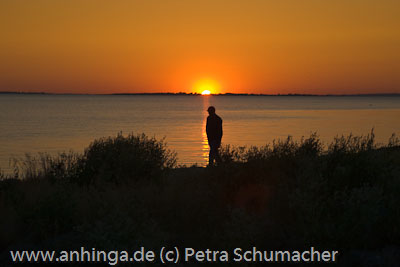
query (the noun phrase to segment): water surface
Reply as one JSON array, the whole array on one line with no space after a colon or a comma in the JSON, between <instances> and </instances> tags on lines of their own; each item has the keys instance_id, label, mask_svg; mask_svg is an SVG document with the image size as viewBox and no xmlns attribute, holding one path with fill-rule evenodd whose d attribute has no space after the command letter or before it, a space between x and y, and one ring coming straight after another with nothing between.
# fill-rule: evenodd
<instances>
[{"instance_id":1,"label":"water surface","mask_svg":"<svg viewBox=\"0 0 400 267\"><path fill-rule=\"evenodd\" d=\"M0 96L0 168L9 172L9 158L20 157L27 153L47 152L54 153L71 150L81 152L95 138L123 133L142 133L159 138L165 137L169 147L177 152L179 163L189 165L194 164L205 165L207 161L208 149L205 131L206 108L213 104L222 118L224 130L223 143L235 145L263 145L279 138L285 138L290 135L297 139L316 131L324 142L329 142L335 135L350 134L367 134L374 128L378 142L387 142L392 133L400 134L400 97L392 96L323 97L309 96L217 96L127 95L33 95L5 94Z\"/></svg>"}]
</instances>

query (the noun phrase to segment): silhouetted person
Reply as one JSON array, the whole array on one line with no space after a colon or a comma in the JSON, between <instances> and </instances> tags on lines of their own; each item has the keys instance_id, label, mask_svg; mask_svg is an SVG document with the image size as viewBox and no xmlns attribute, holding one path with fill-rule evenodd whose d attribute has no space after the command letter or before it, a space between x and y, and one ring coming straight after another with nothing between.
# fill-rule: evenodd
<instances>
[{"instance_id":1,"label":"silhouetted person","mask_svg":"<svg viewBox=\"0 0 400 267\"><path fill-rule=\"evenodd\" d=\"M222 128L222 120L215 112L215 107L211 106L207 110L209 114L207 118L206 131L208 140L209 148L210 146L209 159L209 166L213 166L214 165L214 161L215 159L217 163L221 163L221 159L219 153L219 148L221 144L221 141L223 133Z\"/></svg>"}]
</instances>

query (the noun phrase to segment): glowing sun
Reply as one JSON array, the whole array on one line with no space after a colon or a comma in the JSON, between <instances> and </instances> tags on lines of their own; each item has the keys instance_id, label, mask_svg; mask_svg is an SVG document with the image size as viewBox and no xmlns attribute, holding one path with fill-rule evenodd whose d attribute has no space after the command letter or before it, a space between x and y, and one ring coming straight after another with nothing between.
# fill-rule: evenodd
<instances>
[{"instance_id":1,"label":"glowing sun","mask_svg":"<svg viewBox=\"0 0 400 267\"><path fill-rule=\"evenodd\" d=\"M220 88L220 86L216 81L207 79L203 79L196 82L194 86L194 91L203 95L209 95L214 94L219 92Z\"/></svg>"}]
</instances>

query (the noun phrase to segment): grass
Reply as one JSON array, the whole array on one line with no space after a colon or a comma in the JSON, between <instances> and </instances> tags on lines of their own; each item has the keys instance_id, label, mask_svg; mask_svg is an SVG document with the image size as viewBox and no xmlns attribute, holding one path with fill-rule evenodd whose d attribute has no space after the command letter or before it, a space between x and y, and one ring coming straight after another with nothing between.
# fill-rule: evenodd
<instances>
[{"instance_id":1,"label":"grass","mask_svg":"<svg viewBox=\"0 0 400 267\"><path fill-rule=\"evenodd\" d=\"M0 251L0 261L7 259L9 249L38 249L42 248L61 249L88 247L113 250L118 249L132 249L142 246L158 249L163 245L187 247L225 249L255 246L266 249L284 249L317 247L341 250L341 263L345 266L366 265L377 260L377 264L383 266L395 263L400 250L400 141L393 135L387 145L376 145L372 131L368 136L339 136L327 145L323 145L316 134L298 141L289 138L261 147L236 147L226 146L221 149L222 164L214 168L176 167L176 154L167 149L164 142L141 135L117 136L93 141L82 155L69 152L54 157L44 154L15 162L14 174L10 176L2 175L0 183Z\"/></svg>"}]
</instances>

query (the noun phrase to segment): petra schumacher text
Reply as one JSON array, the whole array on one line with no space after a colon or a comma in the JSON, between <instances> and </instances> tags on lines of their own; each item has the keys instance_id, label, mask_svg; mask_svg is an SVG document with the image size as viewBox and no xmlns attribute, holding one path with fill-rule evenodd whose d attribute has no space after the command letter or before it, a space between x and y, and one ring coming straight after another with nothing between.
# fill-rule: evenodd
<instances>
[{"instance_id":1,"label":"petra schumacher text","mask_svg":"<svg viewBox=\"0 0 400 267\"><path fill-rule=\"evenodd\" d=\"M195 261L200 262L248 262L259 262L257 263L266 262L295 262L336 262L339 252L335 250L316 250L313 246L309 249L301 251L293 250L273 250L269 251L263 250L258 250L255 246L251 249L234 248L232 252L221 250L196 250L192 248L185 248L184 259L185 262L191 262Z\"/></svg>"}]
</instances>

